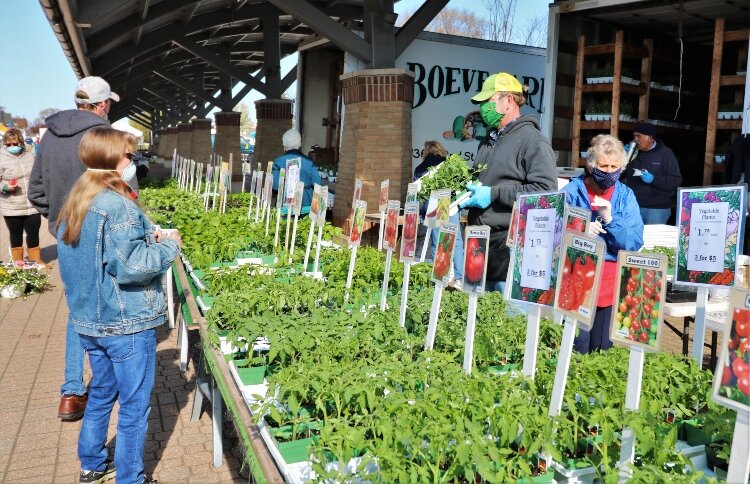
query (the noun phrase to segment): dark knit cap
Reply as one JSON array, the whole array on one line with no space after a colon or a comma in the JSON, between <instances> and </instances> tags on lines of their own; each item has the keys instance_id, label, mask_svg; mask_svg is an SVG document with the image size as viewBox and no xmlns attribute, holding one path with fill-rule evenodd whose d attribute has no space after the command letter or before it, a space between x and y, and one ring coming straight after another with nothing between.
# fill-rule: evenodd
<instances>
[{"instance_id":1,"label":"dark knit cap","mask_svg":"<svg viewBox=\"0 0 750 484\"><path fill-rule=\"evenodd\" d=\"M656 128L653 124L644 121L640 121L635 125L634 129L634 133L639 133L653 138L656 134Z\"/></svg>"}]
</instances>

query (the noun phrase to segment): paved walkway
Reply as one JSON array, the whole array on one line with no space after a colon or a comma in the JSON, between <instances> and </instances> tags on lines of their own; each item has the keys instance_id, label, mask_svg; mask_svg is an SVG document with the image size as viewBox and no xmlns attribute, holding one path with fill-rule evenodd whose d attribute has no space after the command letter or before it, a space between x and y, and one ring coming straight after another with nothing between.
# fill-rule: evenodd
<instances>
[{"instance_id":1,"label":"paved walkway","mask_svg":"<svg viewBox=\"0 0 750 484\"><path fill-rule=\"evenodd\" d=\"M56 418L63 373L67 309L55 256L54 241L43 222L41 233L44 260L53 261L50 276L51 288L40 295L32 295L26 299L0 300L0 430L0 482L17 483L77 482L79 467L76 450L80 422L64 423ZM190 422L196 372L195 357L198 349L191 344L191 361L185 374L178 369L177 330L169 330L164 324L158 333L156 380L145 453L146 472L163 483L178 482L200 483L215 482L248 482L239 475L240 461L236 439L225 437L223 466L215 469L211 464L212 439L210 416L207 405L199 422ZM0 222L0 260L8 260L8 234L4 224ZM116 429L116 411L110 425L109 446L113 446ZM231 435L230 423L225 428L225 435ZM87 381L91 373L87 370Z\"/></svg>"}]
</instances>

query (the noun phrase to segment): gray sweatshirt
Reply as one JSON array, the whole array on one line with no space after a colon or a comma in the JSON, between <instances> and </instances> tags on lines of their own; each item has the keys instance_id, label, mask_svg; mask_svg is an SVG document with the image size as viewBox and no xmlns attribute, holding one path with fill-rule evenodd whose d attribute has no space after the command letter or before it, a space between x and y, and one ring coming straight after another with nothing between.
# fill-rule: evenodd
<instances>
[{"instance_id":1,"label":"gray sweatshirt","mask_svg":"<svg viewBox=\"0 0 750 484\"><path fill-rule=\"evenodd\" d=\"M478 175L483 185L492 187L492 204L485 209L473 208L469 210L468 219L470 225L489 225L493 232L497 231L508 232L512 207L518 192L557 191L557 177L555 157L549 142L541 134L536 117L527 114L511 122L500 132L493 130L481 142L478 149L475 165L486 164L487 168Z\"/></svg>"},{"instance_id":2,"label":"gray sweatshirt","mask_svg":"<svg viewBox=\"0 0 750 484\"><path fill-rule=\"evenodd\" d=\"M108 121L90 111L82 110L68 110L55 113L46 119L47 130L41 140L31 173L28 190L28 199L38 212L49 219L49 232L56 237L56 224L59 213L71 188L86 168L78 157L78 148L83 134L89 129L96 126L109 127Z\"/></svg>"}]
</instances>

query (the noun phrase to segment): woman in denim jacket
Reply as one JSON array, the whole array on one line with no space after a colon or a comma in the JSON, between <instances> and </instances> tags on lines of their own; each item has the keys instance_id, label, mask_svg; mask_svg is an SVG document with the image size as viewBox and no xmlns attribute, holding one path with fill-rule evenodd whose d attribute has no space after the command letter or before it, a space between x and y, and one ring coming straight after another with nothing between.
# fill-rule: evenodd
<instances>
[{"instance_id":1,"label":"woman in denim jacket","mask_svg":"<svg viewBox=\"0 0 750 484\"><path fill-rule=\"evenodd\" d=\"M156 327L165 322L166 306L161 287L161 277L178 253L182 241L176 233L166 235L156 232L137 203L135 195L122 180L121 175L130 162L129 156L136 143L131 135L108 128L97 128L88 131L80 141L79 156L88 169L74 185L61 212L58 228L58 245L59 265L69 309L69 317L88 353L92 372L88 401L79 437L78 453L81 464L80 482L98 482L113 477L117 468L117 481L129 483L155 482L144 476L143 453L150 409L150 396L154 382L156 351ZM120 404L114 464L109 461L106 446L108 425L115 400Z\"/></svg>"}]
</instances>

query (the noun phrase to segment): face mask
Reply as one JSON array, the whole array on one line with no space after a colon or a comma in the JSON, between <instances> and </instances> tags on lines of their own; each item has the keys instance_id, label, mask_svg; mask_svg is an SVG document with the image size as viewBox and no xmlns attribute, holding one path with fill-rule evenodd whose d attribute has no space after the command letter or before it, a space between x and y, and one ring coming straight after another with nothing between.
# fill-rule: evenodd
<instances>
[{"instance_id":1,"label":"face mask","mask_svg":"<svg viewBox=\"0 0 750 484\"><path fill-rule=\"evenodd\" d=\"M497 128L504 116L504 114L498 113L495 108L496 103L492 101L486 101L480 105L480 114L484 122L488 127L493 128Z\"/></svg>"},{"instance_id":2,"label":"face mask","mask_svg":"<svg viewBox=\"0 0 750 484\"><path fill-rule=\"evenodd\" d=\"M19 146L9 146L5 148L7 149L7 151L11 154L16 155L20 154L23 150L23 147Z\"/></svg>"},{"instance_id":3,"label":"face mask","mask_svg":"<svg viewBox=\"0 0 750 484\"><path fill-rule=\"evenodd\" d=\"M604 190L609 188L614 185L619 178L623 170L619 169L617 171L608 173L598 169L599 168L592 168L591 174L595 182L599 188Z\"/></svg>"},{"instance_id":4,"label":"face mask","mask_svg":"<svg viewBox=\"0 0 750 484\"><path fill-rule=\"evenodd\" d=\"M131 162L123 171L122 175L121 176L123 180L127 182L128 181L132 180L136 175L136 168L135 164Z\"/></svg>"}]
</instances>

